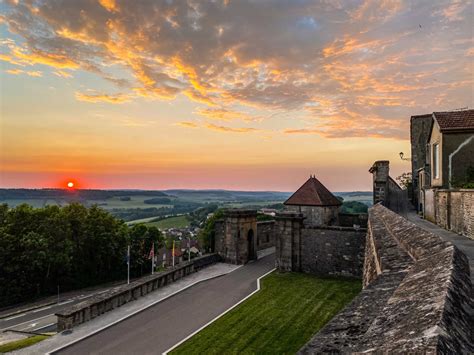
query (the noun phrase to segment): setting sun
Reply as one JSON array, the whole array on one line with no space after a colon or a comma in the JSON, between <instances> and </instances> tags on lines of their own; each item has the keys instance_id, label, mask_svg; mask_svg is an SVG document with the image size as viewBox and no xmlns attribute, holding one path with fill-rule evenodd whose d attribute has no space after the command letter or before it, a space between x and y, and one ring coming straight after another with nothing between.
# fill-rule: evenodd
<instances>
[{"instance_id":1,"label":"setting sun","mask_svg":"<svg viewBox=\"0 0 474 355\"><path fill-rule=\"evenodd\" d=\"M67 185L68 188L73 188L74 187L74 183L72 182L68 182Z\"/></svg>"}]
</instances>

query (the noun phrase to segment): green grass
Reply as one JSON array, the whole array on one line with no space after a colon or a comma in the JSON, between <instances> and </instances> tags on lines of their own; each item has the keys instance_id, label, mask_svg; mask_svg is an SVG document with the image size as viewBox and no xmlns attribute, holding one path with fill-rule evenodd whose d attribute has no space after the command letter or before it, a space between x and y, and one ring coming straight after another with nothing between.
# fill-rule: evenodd
<instances>
[{"instance_id":1,"label":"green grass","mask_svg":"<svg viewBox=\"0 0 474 355\"><path fill-rule=\"evenodd\" d=\"M262 353L275 354L294 354L356 295L361 291L361 282L357 280L320 278L311 275L299 273L273 273L262 280L262 289L249 299L204 329L172 352L174 354L258 354Z\"/></svg>"},{"instance_id":2,"label":"green grass","mask_svg":"<svg viewBox=\"0 0 474 355\"><path fill-rule=\"evenodd\" d=\"M36 335L27 338L0 345L0 353L4 353L9 352L27 347L37 343L49 337L45 335Z\"/></svg>"},{"instance_id":3,"label":"green grass","mask_svg":"<svg viewBox=\"0 0 474 355\"><path fill-rule=\"evenodd\" d=\"M150 226L155 226L160 229L173 228L183 228L188 226L190 222L189 221L186 215L181 215L183 216L177 216L168 218L158 221L145 223L145 225Z\"/></svg>"}]
</instances>

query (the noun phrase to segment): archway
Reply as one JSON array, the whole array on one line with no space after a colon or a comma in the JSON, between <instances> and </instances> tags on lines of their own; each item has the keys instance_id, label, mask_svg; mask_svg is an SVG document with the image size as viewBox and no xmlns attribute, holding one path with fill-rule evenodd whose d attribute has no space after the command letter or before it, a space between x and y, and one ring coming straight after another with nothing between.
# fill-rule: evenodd
<instances>
[{"instance_id":1,"label":"archway","mask_svg":"<svg viewBox=\"0 0 474 355\"><path fill-rule=\"evenodd\" d=\"M255 246L254 237L254 233L253 229L250 229L248 232L247 236L248 250L248 261L257 259L256 258Z\"/></svg>"}]
</instances>

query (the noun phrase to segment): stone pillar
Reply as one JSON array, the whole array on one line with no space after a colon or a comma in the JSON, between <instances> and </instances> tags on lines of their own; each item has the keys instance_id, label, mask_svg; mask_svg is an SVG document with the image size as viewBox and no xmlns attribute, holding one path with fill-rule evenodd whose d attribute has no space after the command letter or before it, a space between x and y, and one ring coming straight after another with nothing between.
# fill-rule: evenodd
<instances>
[{"instance_id":1,"label":"stone pillar","mask_svg":"<svg viewBox=\"0 0 474 355\"><path fill-rule=\"evenodd\" d=\"M376 161L373 165L368 171L373 174L373 201L374 205L380 202L385 205L388 200L389 196L388 182L389 180L389 161L383 160L385 161Z\"/></svg>"},{"instance_id":2,"label":"stone pillar","mask_svg":"<svg viewBox=\"0 0 474 355\"><path fill-rule=\"evenodd\" d=\"M226 262L234 264L244 264L249 261L249 236L251 229L253 232L253 239L251 240L253 251L257 250L257 210L241 209L229 209L224 212L224 236L218 252L224 260Z\"/></svg>"},{"instance_id":3,"label":"stone pillar","mask_svg":"<svg viewBox=\"0 0 474 355\"><path fill-rule=\"evenodd\" d=\"M301 231L303 227L303 222L304 218L302 214L290 212L283 212L276 215L275 233L276 255L276 266L279 271L301 271Z\"/></svg>"}]
</instances>

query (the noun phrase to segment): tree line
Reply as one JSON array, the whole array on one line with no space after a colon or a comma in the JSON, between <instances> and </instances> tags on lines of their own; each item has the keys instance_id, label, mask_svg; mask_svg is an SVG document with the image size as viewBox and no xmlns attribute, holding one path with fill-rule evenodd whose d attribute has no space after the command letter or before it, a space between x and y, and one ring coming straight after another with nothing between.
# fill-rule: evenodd
<instances>
[{"instance_id":1,"label":"tree line","mask_svg":"<svg viewBox=\"0 0 474 355\"><path fill-rule=\"evenodd\" d=\"M139 277L151 271L151 261L148 257L153 242L156 248L163 246L163 237L158 229L140 224L128 227L123 220L118 219L96 205L89 208L77 203L73 203L64 207L50 206L35 208L25 204L10 209L6 204L0 205L0 307L11 305L56 293L59 285L61 292L101 284L107 282L125 279L127 270L126 258L127 246L131 245L130 268L131 277Z\"/></svg>"}]
</instances>

